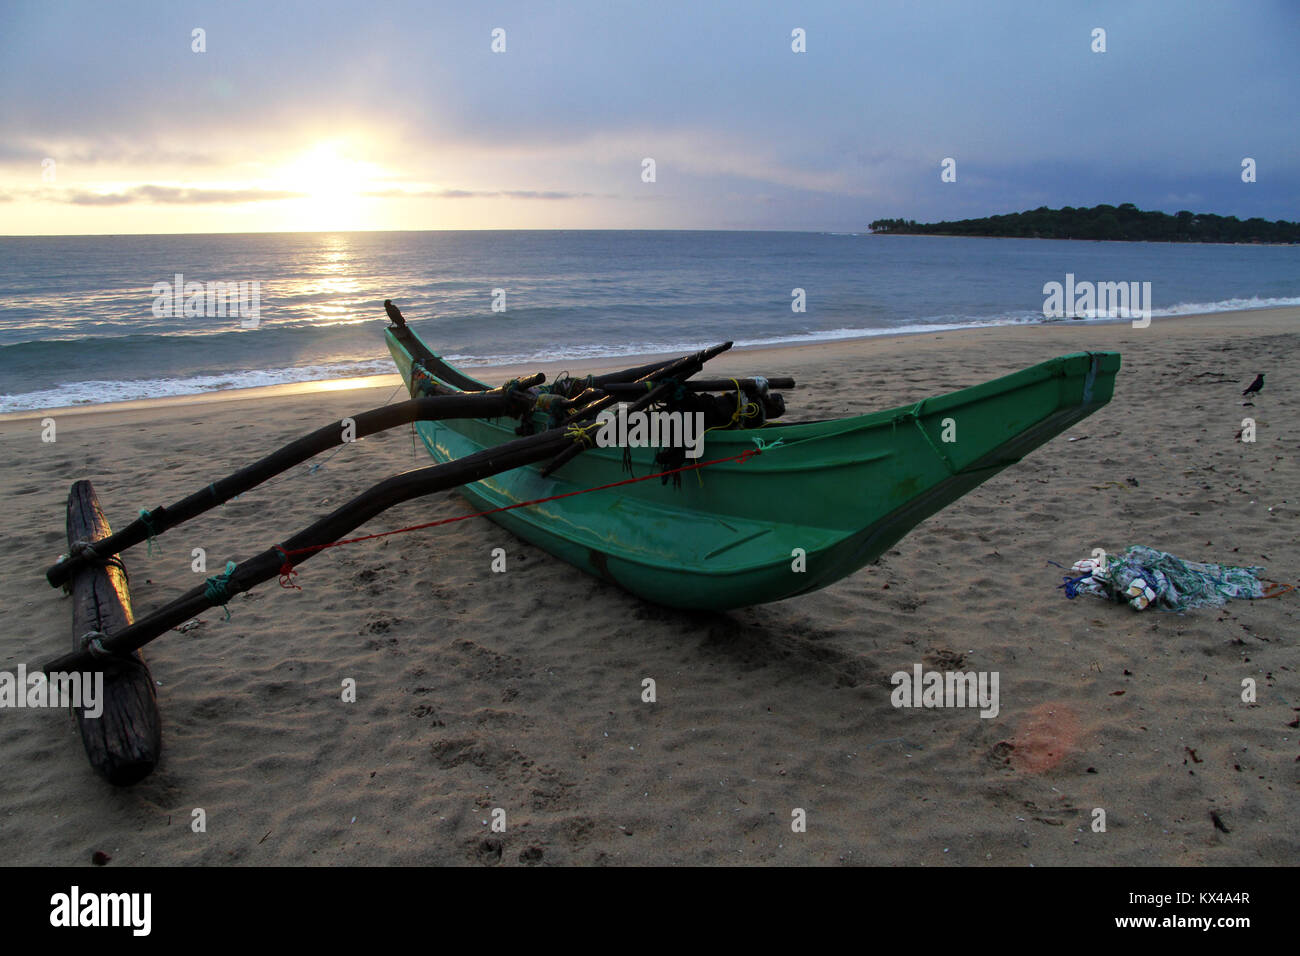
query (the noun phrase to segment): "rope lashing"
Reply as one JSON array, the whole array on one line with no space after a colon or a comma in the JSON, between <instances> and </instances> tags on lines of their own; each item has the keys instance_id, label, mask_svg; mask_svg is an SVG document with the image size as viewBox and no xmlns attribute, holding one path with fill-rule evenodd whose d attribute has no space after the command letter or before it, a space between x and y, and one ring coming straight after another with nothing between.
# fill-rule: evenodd
<instances>
[{"instance_id":1,"label":"rope lashing","mask_svg":"<svg viewBox=\"0 0 1300 956\"><path fill-rule=\"evenodd\" d=\"M760 409L757 404L745 401L746 395L742 392L738 379L733 378L729 379L735 387L737 403L736 408L727 422L707 428L705 433L721 429L729 429L733 426L742 423L744 419L754 417L760 413Z\"/></svg>"},{"instance_id":2,"label":"rope lashing","mask_svg":"<svg viewBox=\"0 0 1300 956\"><path fill-rule=\"evenodd\" d=\"M782 444L781 439L768 445L755 437L756 446L729 457L691 464L665 471L626 479L594 487L516 503L473 513L420 524L292 550L287 550L280 546L273 548L285 558L280 573L280 586L303 590L292 582L291 576L298 574L292 565L291 556L313 554L332 548L440 526L599 491L669 476L675 473L698 470L715 465L731 462L741 464Z\"/></svg>"},{"instance_id":3,"label":"rope lashing","mask_svg":"<svg viewBox=\"0 0 1300 956\"><path fill-rule=\"evenodd\" d=\"M155 539L157 535L151 520L151 515L149 511L145 509L139 509L139 519L145 526L148 536L148 555L152 556Z\"/></svg>"},{"instance_id":4,"label":"rope lashing","mask_svg":"<svg viewBox=\"0 0 1300 956\"><path fill-rule=\"evenodd\" d=\"M284 560L279 572L279 583L282 588L288 589L303 590L300 586L293 582L293 578L298 573L294 567L290 558L290 552L277 545L275 549L283 556ZM309 551L295 551L294 553L309 553Z\"/></svg>"},{"instance_id":5,"label":"rope lashing","mask_svg":"<svg viewBox=\"0 0 1300 956\"><path fill-rule=\"evenodd\" d=\"M59 556L58 563L63 563L73 558L78 558L88 563L99 564L106 567L110 566L118 568L129 583L129 575L125 566L119 555L114 554L107 557L102 557L94 550L92 542L80 539L71 543L68 552ZM71 580L63 584L65 592L71 593Z\"/></svg>"},{"instance_id":6,"label":"rope lashing","mask_svg":"<svg viewBox=\"0 0 1300 956\"><path fill-rule=\"evenodd\" d=\"M581 443L589 448L594 446L594 441L591 437L590 433L600 429L605 423L597 421L585 426L572 425L565 432L566 437L572 438L577 443Z\"/></svg>"},{"instance_id":7,"label":"rope lashing","mask_svg":"<svg viewBox=\"0 0 1300 956\"><path fill-rule=\"evenodd\" d=\"M80 638L80 645L82 650L89 650L93 657L104 659L114 657L102 644L107 635L100 631L89 631Z\"/></svg>"},{"instance_id":8,"label":"rope lashing","mask_svg":"<svg viewBox=\"0 0 1300 956\"><path fill-rule=\"evenodd\" d=\"M60 557L60 561L64 561L72 558L81 558L87 561L95 561L99 560L99 556L93 547L93 543L89 541L80 539L70 544L68 553Z\"/></svg>"},{"instance_id":9,"label":"rope lashing","mask_svg":"<svg viewBox=\"0 0 1300 956\"><path fill-rule=\"evenodd\" d=\"M206 579L204 597L214 606L222 606L226 615L226 620L230 620L231 616L228 605L231 595L229 591L230 579L237 566L233 560L227 562L223 573Z\"/></svg>"},{"instance_id":10,"label":"rope lashing","mask_svg":"<svg viewBox=\"0 0 1300 956\"><path fill-rule=\"evenodd\" d=\"M102 564L106 567L110 566L115 567L120 571L129 585L129 575L124 564L119 555L112 555L107 558L103 559Z\"/></svg>"}]
</instances>

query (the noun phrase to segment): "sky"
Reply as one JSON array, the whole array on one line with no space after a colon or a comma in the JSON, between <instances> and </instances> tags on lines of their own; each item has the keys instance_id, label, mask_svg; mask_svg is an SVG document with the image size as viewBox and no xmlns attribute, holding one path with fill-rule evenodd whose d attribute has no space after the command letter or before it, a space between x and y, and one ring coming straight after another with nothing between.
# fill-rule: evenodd
<instances>
[{"instance_id":1,"label":"sky","mask_svg":"<svg viewBox=\"0 0 1300 956\"><path fill-rule=\"evenodd\" d=\"M1300 2L1289 0L1130 2L693 2L275 2L0 0L0 235L47 235L433 229L783 229L863 232L877 218L956 219L1036 208L1132 202L1141 208L1300 220ZM1242 182L1246 158L1254 160L1255 182Z\"/></svg>"}]
</instances>

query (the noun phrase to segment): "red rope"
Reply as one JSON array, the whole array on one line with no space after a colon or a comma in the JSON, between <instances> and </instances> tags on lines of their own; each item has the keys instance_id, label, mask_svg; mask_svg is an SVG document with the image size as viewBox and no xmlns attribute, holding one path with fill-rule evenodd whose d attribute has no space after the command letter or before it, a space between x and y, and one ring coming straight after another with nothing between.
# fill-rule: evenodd
<instances>
[{"instance_id":1,"label":"red rope","mask_svg":"<svg viewBox=\"0 0 1300 956\"><path fill-rule=\"evenodd\" d=\"M297 575L297 572L290 560L290 553L278 546L274 549L278 551L284 556L284 561L279 573L279 583L282 588L290 589L302 590L301 587L293 582L293 577Z\"/></svg>"},{"instance_id":2,"label":"red rope","mask_svg":"<svg viewBox=\"0 0 1300 956\"><path fill-rule=\"evenodd\" d=\"M295 555L312 554L330 548L367 541L407 532L421 530L584 494L622 486L733 461L742 463L762 453L761 449L753 448L730 457L692 464L653 474L621 480L603 485L517 503L470 514L453 517L402 528L291 550L277 546L275 550L284 555L285 560L280 570L280 585L285 588L302 589L291 580L297 573L290 558Z\"/></svg>"}]
</instances>

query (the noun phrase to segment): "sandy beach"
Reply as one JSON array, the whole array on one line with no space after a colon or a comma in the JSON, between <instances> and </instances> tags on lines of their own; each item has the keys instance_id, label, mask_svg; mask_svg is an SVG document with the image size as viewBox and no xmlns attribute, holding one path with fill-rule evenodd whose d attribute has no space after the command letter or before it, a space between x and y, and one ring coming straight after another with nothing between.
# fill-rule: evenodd
<instances>
[{"instance_id":1,"label":"sandy beach","mask_svg":"<svg viewBox=\"0 0 1300 956\"><path fill-rule=\"evenodd\" d=\"M297 592L266 585L200 617L203 625L146 647L164 720L164 758L152 777L119 791L93 775L68 714L55 710L0 710L0 865L84 865L100 850L112 865L820 864L946 865L1294 865L1300 857L1297 827L1300 594L1173 615L1062 595L1060 569L1098 549L1146 544L1190 560L1265 566L1275 581L1298 582L1300 308L1152 320L1152 325L1063 323L887 337L729 353L708 366L709 375L793 374L789 420L858 414L969 386L1073 350L1116 349L1124 356L1113 403L922 524L876 564L814 595L723 614L664 610L576 571L482 519L337 549L302 567ZM6 416L0 422L0 490L9 505L0 550L0 670L36 664L71 647L71 609L41 575L64 548L64 503L72 481L91 478L114 527L183 496L308 430L394 398L395 376L357 388L274 391ZM191 549L205 548L209 571L263 549L385 476L429 463L406 428L346 446L312 474L304 466L125 556L137 616L196 585ZM1000 673L1001 713L893 708L888 676L914 667ZM400 507L360 530L383 530L468 512L464 500L446 493ZM1249 408L1239 393L1260 371L1268 383ZM1247 414L1258 422L1255 443L1236 440ZM634 364L634 360L571 365L573 373ZM506 549L509 571L491 573L492 549ZM57 442L41 442L44 417L56 419ZM357 702L340 701L341 681L356 680ZM657 702L641 702L643 678L656 680ZM807 832L791 832L794 810L806 811ZM505 810L506 832L491 831L495 808ZM1258 685L1254 704L1241 700L1247 677ZM195 808L206 812L206 833L191 829ZM493 381L527 369L482 371Z\"/></svg>"}]
</instances>

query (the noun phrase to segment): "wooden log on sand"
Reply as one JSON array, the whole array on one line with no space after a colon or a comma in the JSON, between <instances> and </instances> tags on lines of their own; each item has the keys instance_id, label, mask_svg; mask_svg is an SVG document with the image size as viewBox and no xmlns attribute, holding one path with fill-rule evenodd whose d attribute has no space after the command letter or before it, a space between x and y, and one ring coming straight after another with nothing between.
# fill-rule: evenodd
<instances>
[{"instance_id":1,"label":"wooden log on sand","mask_svg":"<svg viewBox=\"0 0 1300 956\"><path fill-rule=\"evenodd\" d=\"M85 706L72 709L90 763L99 774L116 786L129 786L144 778L156 767L161 754L161 722L154 680L138 651L125 656L114 656L103 671L102 711L98 717L88 717ZM81 651L87 635L110 635L123 631L134 622L127 576L117 556L106 561L84 564L72 575L69 584L73 606L73 652ZM67 536L70 549L81 543L102 539L112 533L90 481L81 480L72 485L67 504ZM83 673L83 682L92 676Z\"/></svg>"}]
</instances>

